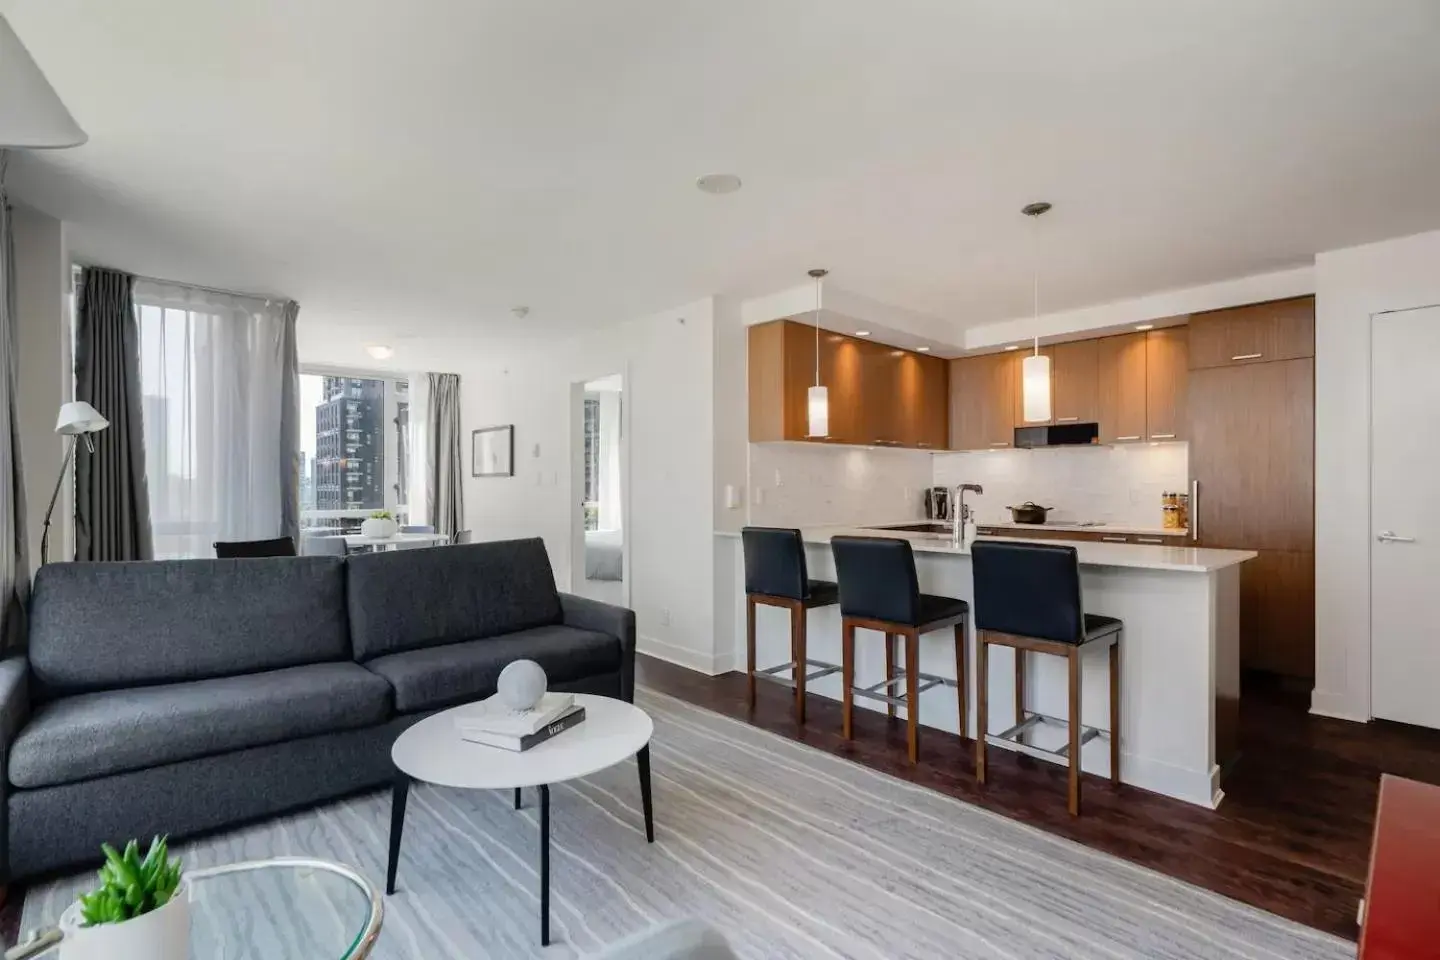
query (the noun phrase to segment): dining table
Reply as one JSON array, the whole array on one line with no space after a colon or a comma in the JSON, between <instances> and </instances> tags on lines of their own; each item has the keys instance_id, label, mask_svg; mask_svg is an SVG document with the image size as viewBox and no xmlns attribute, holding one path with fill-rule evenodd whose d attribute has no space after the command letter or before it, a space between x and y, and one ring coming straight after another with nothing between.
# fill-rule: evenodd
<instances>
[{"instance_id":1,"label":"dining table","mask_svg":"<svg viewBox=\"0 0 1440 960\"><path fill-rule=\"evenodd\" d=\"M396 549L407 547L443 545L448 543L450 539L449 535L437 533L415 533L401 532L389 537L369 537L362 534L348 534L344 536L347 547L352 550L359 548L370 548L379 550Z\"/></svg>"}]
</instances>

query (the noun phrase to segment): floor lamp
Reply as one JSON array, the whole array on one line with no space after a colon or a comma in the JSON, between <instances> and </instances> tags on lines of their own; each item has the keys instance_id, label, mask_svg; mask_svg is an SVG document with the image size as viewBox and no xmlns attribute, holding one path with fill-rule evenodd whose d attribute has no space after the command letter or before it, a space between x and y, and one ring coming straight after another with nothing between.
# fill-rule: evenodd
<instances>
[{"instance_id":1,"label":"floor lamp","mask_svg":"<svg viewBox=\"0 0 1440 960\"><path fill-rule=\"evenodd\" d=\"M78 437L83 436L89 452L94 453L94 444L90 435L107 428L110 422L85 401L75 401L62 404L57 420L55 432L68 438L67 448L59 476L45 515L41 546L41 565L48 563L48 540L52 516L68 469L73 458Z\"/></svg>"}]
</instances>

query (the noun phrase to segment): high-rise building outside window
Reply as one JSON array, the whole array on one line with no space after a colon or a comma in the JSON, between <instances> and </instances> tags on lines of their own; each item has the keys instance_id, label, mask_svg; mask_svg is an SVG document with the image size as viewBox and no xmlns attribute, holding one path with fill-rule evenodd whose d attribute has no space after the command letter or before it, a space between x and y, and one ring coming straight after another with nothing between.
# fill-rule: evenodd
<instances>
[{"instance_id":1,"label":"high-rise building outside window","mask_svg":"<svg viewBox=\"0 0 1440 960\"><path fill-rule=\"evenodd\" d=\"M301 373L301 519L303 528L349 533L358 532L361 522L377 510L387 510L402 524L408 519L409 396L407 380L345 371L314 371Z\"/></svg>"}]
</instances>

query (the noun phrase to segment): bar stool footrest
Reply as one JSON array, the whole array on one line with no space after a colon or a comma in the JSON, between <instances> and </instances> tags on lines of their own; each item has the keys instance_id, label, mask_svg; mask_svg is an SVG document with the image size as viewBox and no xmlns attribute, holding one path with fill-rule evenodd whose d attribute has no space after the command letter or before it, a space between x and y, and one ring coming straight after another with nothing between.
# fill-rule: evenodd
<instances>
[{"instance_id":1,"label":"bar stool footrest","mask_svg":"<svg viewBox=\"0 0 1440 960\"><path fill-rule=\"evenodd\" d=\"M757 669L754 674L756 678L792 688L796 685L794 678L796 664L793 660L763 670ZM805 673L807 682L842 671L840 666L821 661L807 659L806 663L807 667L817 667L821 669ZM788 672L789 676L781 675Z\"/></svg>"},{"instance_id":2,"label":"bar stool footrest","mask_svg":"<svg viewBox=\"0 0 1440 960\"><path fill-rule=\"evenodd\" d=\"M893 694L877 692L882 688L896 687L903 690L906 679L904 671L899 671L896 676L888 680L883 680L867 687L852 687L852 695L859 696L897 706L905 706L907 702L905 693ZM917 687L917 695L937 686L957 687L959 683L954 679L920 672L917 677L921 682Z\"/></svg>"},{"instance_id":3,"label":"bar stool footrest","mask_svg":"<svg viewBox=\"0 0 1440 960\"><path fill-rule=\"evenodd\" d=\"M999 734L987 734L985 738L987 743L998 745L1008 745L1015 748L1022 753L1044 759L1050 758L1069 759L1069 740L1057 750L1050 750L1026 743L1021 738L1032 729L1047 723L1068 729L1068 720L1032 712L1018 723ZM1082 746L1102 736L1108 737L1108 732L1099 728L1082 725L1080 741Z\"/></svg>"}]
</instances>

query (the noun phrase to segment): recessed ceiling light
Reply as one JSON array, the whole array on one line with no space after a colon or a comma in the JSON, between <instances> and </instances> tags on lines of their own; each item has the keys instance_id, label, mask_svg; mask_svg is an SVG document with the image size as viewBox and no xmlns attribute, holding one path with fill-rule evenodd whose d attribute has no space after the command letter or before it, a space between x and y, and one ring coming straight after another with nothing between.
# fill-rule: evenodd
<instances>
[{"instance_id":1,"label":"recessed ceiling light","mask_svg":"<svg viewBox=\"0 0 1440 960\"><path fill-rule=\"evenodd\" d=\"M1019 344L1011 344L1004 347L1005 351L1014 351L1019 349Z\"/></svg>"},{"instance_id":2,"label":"recessed ceiling light","mask_svg":"<svg viewBox=\"0 0 1440 960\"><path fill-rule=\"evenodd\" d=\"M379 360L385 360L391 358L394 354L394 349L387 345L373 344L365 346L366 352L373 358Z\"/></svg>"},{"instance_id":3,"label":"recessed ceiling light","mask_svg":"<svg viewBox=\"0 0 1440 960\"><path fill-rule=\"evenodd\" d=\"M696 188L705 193L715 195L724 195L736 192L742 187L742 181L738 175L727 173L717 173L700 176L696 181Z\"/></svg>"},{"instance_id":4,"label":"recessed ceiling light","mask_svg":"<svg viewBox=\"0 0 1440 960\"><path fill-rule=\"evenodd\" d=\"M930 352L931 348L928 346L921 346L917 348L917 351L923 353Z\"/></svg>"},{"instance_id":5,"label":"recessed ceiling light","mask_svg":"<svg viewBox=\"0 0 1440 960\"><path fill-rule=\"evenodd\" d=\"M871 336L871 330L857 330L855 333L856 336L863 337L867 337Z\"/></svg>"},{"instance_id":6,"label":"recessed ceiling light","mask_svg":"<svg viewBox=\"0 0 1440 960\"><path fill-rule=\"evenodd\" d=\"M1139 324L1135 326L1135 330L1140 331L1148 331L1154 329L1154 324L1147 323L1145 324Z\"/></svg>"}]
</instances>

